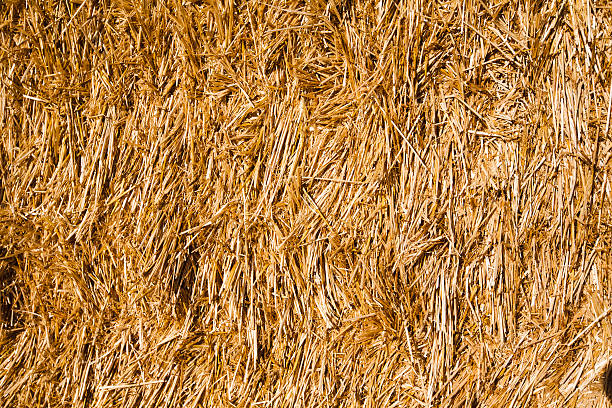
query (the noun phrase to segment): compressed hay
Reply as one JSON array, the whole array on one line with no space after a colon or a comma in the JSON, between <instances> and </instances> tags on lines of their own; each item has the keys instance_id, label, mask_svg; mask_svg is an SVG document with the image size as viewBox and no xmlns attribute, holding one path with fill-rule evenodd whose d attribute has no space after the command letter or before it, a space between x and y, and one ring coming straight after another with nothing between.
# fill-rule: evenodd
<instances>
[{"instance_id":1,"label":"compressed hay","mask_svg":"<svg viewBox=\"0 0 612 408\"><path fill-rule=\"evenodd\" d=\"M610 180L611 45L612 11L603 1L532 1L274 0L266 1L12 1L0 5L0 406L165 407L378 407L409 406L474 407L605 406L609 394L610 290L611 197Z\"/></svg>"}]
</instances>

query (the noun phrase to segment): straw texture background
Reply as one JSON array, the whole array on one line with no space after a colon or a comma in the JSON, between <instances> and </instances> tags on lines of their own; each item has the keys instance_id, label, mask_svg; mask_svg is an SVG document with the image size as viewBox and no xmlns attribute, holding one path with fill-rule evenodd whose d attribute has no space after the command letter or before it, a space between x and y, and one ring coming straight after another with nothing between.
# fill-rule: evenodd
<instances>
[{"instance_id":1,"label":"straw texture background","mask_svg":"<svg viewBox=\"0 0 612 408\"><path fill-rule=\"evenodd\" d=\"M607 1L507 0L279 0L237 1L4 0L0 6L0 407L605 407L611 341L612 142L610 137L612 8Z\"/></svg>"}]
</instances>

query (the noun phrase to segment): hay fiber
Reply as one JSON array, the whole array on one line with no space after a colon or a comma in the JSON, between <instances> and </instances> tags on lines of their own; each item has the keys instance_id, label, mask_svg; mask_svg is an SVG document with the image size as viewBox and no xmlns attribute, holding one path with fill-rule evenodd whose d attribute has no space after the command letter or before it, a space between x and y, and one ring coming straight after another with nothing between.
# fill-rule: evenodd
<instances>
[{"instance_id":1,"label":"hay fiber","mask_svg":"<svg viewBox=\"0 0 612 408\"><path fill-rule=\"evenodd\" d=\"M612 392L611 342L612 142L610 135L612 74L612 6L605 0L204 0L5 0L0 3L0 407L605 407Z\"/></svg>"}]
</instances>

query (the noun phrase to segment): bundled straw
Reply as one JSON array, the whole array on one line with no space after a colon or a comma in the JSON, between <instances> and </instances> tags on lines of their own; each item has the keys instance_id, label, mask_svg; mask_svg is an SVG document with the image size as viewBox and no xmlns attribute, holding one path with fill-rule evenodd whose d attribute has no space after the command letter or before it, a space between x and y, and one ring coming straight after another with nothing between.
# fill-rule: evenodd
<instances>
[{"instance_id":1,"label":"bundled straw","mask_svg":"<svg viewBox=\"0 0 612 408\"><path fill-rule=\"evenodd\" d=\"M178 1L76 0L6 0L0 8L0 407L514 407L607 406L601 378L610 360L612 205L611 78L612 10L606 1L247 0Z\"/></svg>"}]
</instances>

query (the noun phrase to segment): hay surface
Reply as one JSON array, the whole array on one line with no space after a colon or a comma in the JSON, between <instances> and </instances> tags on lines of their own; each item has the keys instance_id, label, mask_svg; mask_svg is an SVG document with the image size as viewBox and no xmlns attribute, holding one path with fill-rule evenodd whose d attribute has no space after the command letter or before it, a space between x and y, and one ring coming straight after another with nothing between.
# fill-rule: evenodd
<instances>
[{"instance_id":1,"label":"hay surface","mask_svg":"<svg viewBox=\"0 0 612 408\"><path fill-rule=\"evenodd\" d=\"M0 6L0 407L534 407L607 406L600 378L609 381L612 217L610 113L612 10L606 1L546 1L294 0L224 1L6 0Z\"/></svg>"}]
</instances>

